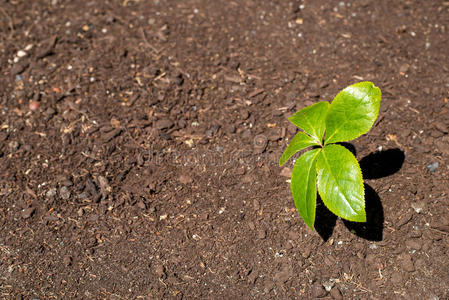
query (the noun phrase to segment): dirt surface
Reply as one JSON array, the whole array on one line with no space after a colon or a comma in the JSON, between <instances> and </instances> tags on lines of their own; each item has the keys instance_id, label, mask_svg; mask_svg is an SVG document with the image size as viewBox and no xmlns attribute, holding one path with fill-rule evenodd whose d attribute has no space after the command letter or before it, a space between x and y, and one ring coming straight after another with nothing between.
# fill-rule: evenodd
<instances>
[{"instance_id":1,"label":"dirt surface","mask_svg":"<svg viewBox=\"0 0 449 300\"><path fill-rule=\"evenodd\" d=\"M124 1L0 0L0 294L5 299L433 299L449 299L449 134L449 3L445 1L250 1L218 1L196 0L174 1ZM295 210L288 183L291 161L285 169L277 167L277 160L296 130L286 119L297 110L320 100L330 100L346 85L368 79L381 88L383 95L380 116L371 132L350 144L362 166L366 184L368 220L366 224L343 223L319 204L316 232L308 229Z\"/></svg>"}]
</instances>

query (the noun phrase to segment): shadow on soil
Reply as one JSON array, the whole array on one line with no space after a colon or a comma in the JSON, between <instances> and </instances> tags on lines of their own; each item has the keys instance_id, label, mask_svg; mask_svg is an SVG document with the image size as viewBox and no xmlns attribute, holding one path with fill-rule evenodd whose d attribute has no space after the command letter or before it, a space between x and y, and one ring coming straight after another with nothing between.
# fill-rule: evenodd
<instances>
[{"instance_id":1,"label":"shadow on soil","mask_svg":"<svg viewBox=\"0 0 449 300\"><path fill-rule=\"evenodd\" d=\"M373 241L382 241L384 217L381 200L376 191L367 184L364 184L365 190L365 198L367 222L362 223L343 220L344 225L353 233L362 238ZM393 174L400 170L405 158L404 152L397 148L384 151L374 152L365 157L359 162L364 179L376 179L388 176ZM331 236L337 220L337 216L330 212L323 203L320 197L318 197L316 215L315 228L323 240L327 241ZM341 143L355 155L355 147L347 143Z\"/></svg>"}]
</instances>

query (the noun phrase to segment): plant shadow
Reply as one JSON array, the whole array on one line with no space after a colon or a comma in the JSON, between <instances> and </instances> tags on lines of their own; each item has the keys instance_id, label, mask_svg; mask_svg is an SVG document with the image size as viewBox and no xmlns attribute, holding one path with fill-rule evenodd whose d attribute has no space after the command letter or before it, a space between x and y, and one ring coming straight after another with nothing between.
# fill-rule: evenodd
<instances>
[{"instance_id":1,"label":"plant shadow","mask_svg":"<svg viewBox=\"0 0 449 300\"><path fill-rule=\"evenodd\" d=\"M363 179L377 179L391 175L395 173L400 170L405 159L405 155L403 151L397 148L382 151L378 151L370 154L365 157L359 162L363 175Z\"/></svg>"},{"instance_id":2,"label":"plant shadow","mask_svg":"<svg viewBox=\"0 0 449 300\"><path fill-rule=\"evenodd\" d=\"M333 232L338 217L336 215L329 211L322 201L321 197L317 195L316 215L315 220L315 226L314 224L315 229L322 239L326 241L329 239Z\"/></svg>"},{"instance_id":3,"label":"plant shadow","mask_svg":"<svg viewBox=\"0 0 449 300\"><path fill-rule=\"evenodd\" d=\"M383 237L383 230L384 216L383 209L380 197L372 187L365 183L365 209L367 218L367 222L354 222L343 220L345 227L356 235L362 238L373 241L381 241ZM406 156L402 150L397 148L384 151L373 152L359 161L364 179L376 179L388 176L393 174L400 170ZM317 232L325 242L328 240L332 234L338 217L328 210L318 195L317 202L315 228ZM340 143L355 155L356 151L354 145L347 143Z\"/></svg>"},{"instance_id":4,"label":"plant shadow","mask_svg":"<svg viewBox=\"0 0 449 300\"><path fill-rule=\"evenodd\" d=\"M366 222L354 222L343 220L343 222L347 229L358 236L365 239L373 241L381 241L383 237L383 230L384 216L382 204L380 198L373 188L367 184L365 184L365 208L367 220Z\"/></svg>"}]
</instances>

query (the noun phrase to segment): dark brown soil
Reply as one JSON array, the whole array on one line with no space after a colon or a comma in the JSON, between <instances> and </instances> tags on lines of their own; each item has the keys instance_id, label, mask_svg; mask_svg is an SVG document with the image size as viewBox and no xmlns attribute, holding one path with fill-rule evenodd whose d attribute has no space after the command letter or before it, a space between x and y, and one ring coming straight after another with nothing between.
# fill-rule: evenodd
<instances>
[{"instance_id":1,"label":"dark brown soil","mask_svg":"<svg viewBox=\"0 0 449 300\"><path fill-rule=\"evenodd\" d=\"M109 0L75 1L53 0L0 0L0 294L5 299L308 299L449 299L449 59L449 3L445 1L305 1ZM286 118L298 109L320 100L330 100L345 86L363 80L371 80L384 92L381 112L373 130L350 145L360 161L366 179L368 222L362 225L340 221L319 204L316 232L308 229L295 210L288 183L289 167L280 170L276 162L295 130Z\"/></svg>"}]
</instances>

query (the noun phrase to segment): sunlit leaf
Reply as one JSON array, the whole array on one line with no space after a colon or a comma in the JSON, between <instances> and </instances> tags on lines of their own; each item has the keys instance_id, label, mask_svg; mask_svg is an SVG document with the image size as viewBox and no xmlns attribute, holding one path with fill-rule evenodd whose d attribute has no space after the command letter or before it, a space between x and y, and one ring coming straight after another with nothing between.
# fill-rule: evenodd
<instances>
[{"instance_id":1,"label":"sunlit leaf","mask_svg":"<svg viewBox=\"0 0 449 300\"><path fill-rule=\"evenodd\" d=\"M366 221L364 193L364 188L362 174L358 162L351 152L342 146L336 144L325 146L318 155L316 168L317 172L317 181L318 191L324 203L329 210L338 216L351 221L362 222Z\"/></svg>"},{"instance_id":2,"label":"sunlit leaf","mask_svg":"<svg viewBox=\"0 0 449 300\"><path fill-rule=\"evenodd\" d=\"M292 156L299 151L300 151L308 147L315 145L317 145L316 141L314 139L303 132L299 132L291 141L285 150L281 157L279 161L279 166L281 166Z\"/></svg>"},{"instance_id":3,"label":"sunlit leaf","mask_svg":"<svg viewBox=\"0 0 449 300\"><path fill-rule=\"evenodd\" d=\"M326 131L325 144L349 141L358 137L368 132L374 123L378 115L381 99L381 91L370 82L361 82L349 86L340 92L333 100L329 108L326 119Z\"/></svg>"},{"instance_id":4,"label":"sunlit leaf","mask_svg":"<svg viewBox=\"0 0 449 300\"><path fill-rule=\"evenodd\" d=\"M317 178L316 171L316 159L321 150L322 149L314 149L305 153L297 159L292 172L291 184L291 188L294 202L297 209L302 218L309 228L314 229L316 206L316 182Z\"/></svg>"},{"instance_id":5,"label":"sunlit leaf","mask_svg":"<svg viewBox=\"0 0 449 300\"><path fill-rule=\"evenodd\" d=\"M289 119L292 123L303 130L314 138L318 144L321 144L325 130L325 121L329 106L329 103L325 101L322 101L309 106L302 109L297 112L292 116Z\"/></svg>"}]
</instances>

